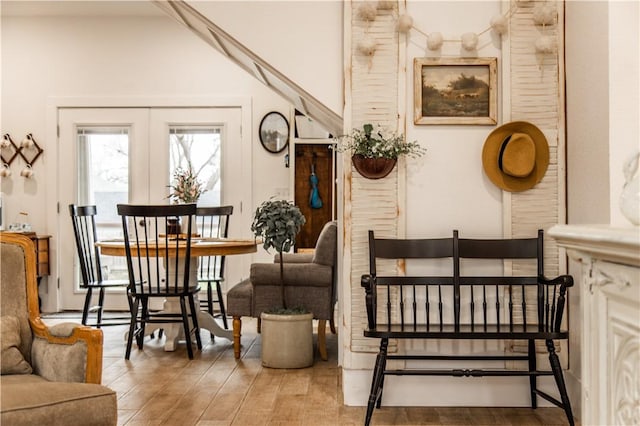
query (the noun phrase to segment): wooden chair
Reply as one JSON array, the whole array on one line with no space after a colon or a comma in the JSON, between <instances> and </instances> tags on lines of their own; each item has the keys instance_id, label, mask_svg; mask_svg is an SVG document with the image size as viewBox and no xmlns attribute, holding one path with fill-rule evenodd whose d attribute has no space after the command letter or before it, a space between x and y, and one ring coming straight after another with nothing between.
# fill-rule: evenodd
<instances>
[{"instance_id":1,"label":"wooden chair","mask_svg":"<svg viewBox=\"0 0 640 426\"><path fill-rule=\"evenodd\" d=\"M80 206L70 204L69 210L72 221L82 280L81 288L86 289L86 293L82 316L82 324L98 327L113 325L120 325L129 324L130 316L124 317L120 316L103 320L105 291L109 288L126 288L129 284L129 280L103 280L99 249L96 247L97 235L95 218L97 214L96 205ZM94 290L98 292L98 304L91 307L91 302ZM91 312L96 312L96 323L88 324L88 317ZM128 297L129 308L131 312L131 301Z\"/></svg>"},{"instance_id":2,"label":"wooden chair","mask_svg":"<svg viewBox=\"0 0 640 426\"><path fill-rule=\"evenodd\" d=\"M164 205L128 205L118 204L117 210L122 219L130 289L133 298L131 319L125 355L125 359L129 359L134 336L139 349L143 349L146 324L151 323L165 324L170 323L182 324L189 358L193 359L191 336L194 332L198 349L202 349L197 318L196 295L200 289L195 278L189 275L196 272L191 270L191 241L193 217L196 213L196 204ZM149 310L149 301L153 298L179 298L180 312L156 311ZM179 238L166 232L169 221L182 218L182 226L186 233ZM137 311L142 308L139 318Z\"/></svg>"},{"instance_id":3,"label":"wooden chair","mask_svg":"<svg viewBox=\"0 0 640 426\"><path fill-rule=\"evenodd\" d=\"M219 307L219 315L222 319L224 328L228 330L228 325L224 300L223 298L221 285L224 280L225 256L208 256L199 258L198 275L198 283L206 283L207 289L207 296L206 300L200 300L200 304L201 308L206 308L210 315L214 316L213 304L217 303ZM203 238L226 238L228 235L229 219L233 212L233 206L208 207L198 207L196 211L196 233ZM214 297L213 290L215 286L216 294Z\"/></svg>"}]
</instances>

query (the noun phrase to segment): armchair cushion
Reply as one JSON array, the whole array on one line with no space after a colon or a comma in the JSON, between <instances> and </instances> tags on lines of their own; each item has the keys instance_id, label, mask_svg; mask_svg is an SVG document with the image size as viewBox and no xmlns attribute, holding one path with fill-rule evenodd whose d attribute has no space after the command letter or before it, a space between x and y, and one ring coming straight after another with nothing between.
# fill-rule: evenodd
<instances>
[{"instance_id":1,"label":"armchair cushion","mask_svg":"<svg viewBox=\"0 0 640 426\"><path fill-rule=\"evenodd\" d=\"M8 315L0 317L0 326L1 334L0 338L1 348L0 362L2 375L11 374L32 374L32 367L24 358L19 348L21 341L19 321L17 317Z\"/></svg>"},{"instance_id":2,"label":"armchair cushion","mask_svg":"<svg viewBox=\"0 0 640 426\"><path fill-rule=\"evenodd\" d=\"M313 263L325 265L333 267L336 261L337 245L337 226L336 222L328 222L323 228L318 238L313 256Z\"/></svg>"},{"instance_id":3,"label":"armchair cushion","mask_svg":"<svg viewBox=\"0 0 640 426\"><path fill-rule=\"evenodd\" d=\"M314 254L312 253L283 253L283 261L286 263L312 263ZM280 255L276 254L274 257L274 263L279 263L279 259Z\"/></svg>"},{"instance_id":4,"label":"armchair cushion","mask_svg":"<svg viewBox=\"0 0 640 426\"><path fill-rule=\"evenodd\" d=\"M332 283L332 269L331 267L313 263L284 263L284 278L285 286L331 287ZM250 281L255 286L262 286L267 285L274 286L279 286L280 280L280 263L255 263L251 265L250 274Z\"/></svg>"},{"instance_id":5,"label":"armchair cushion","mask_svg":"<svg viewBox=\"0 0 640 426\"><path fill-rule=\"evenodd\" d=\"M9 375L2 377L2 391L1 396L2 416L0 422L7 425L62 425L67 426L92 424L92 426L105 425L113 425L117 424L116 396L115 392L108 388L97 384L52 382L36 375Z\"/></svg>"}]
</instances>

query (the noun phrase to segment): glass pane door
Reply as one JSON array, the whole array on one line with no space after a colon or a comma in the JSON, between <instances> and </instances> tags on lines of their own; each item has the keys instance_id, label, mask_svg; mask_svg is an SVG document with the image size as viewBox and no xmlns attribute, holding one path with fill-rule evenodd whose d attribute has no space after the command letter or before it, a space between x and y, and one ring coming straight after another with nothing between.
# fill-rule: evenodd
<instances>
[{"instance_id":1,"label":"glass pane door","mask_svg":"<svg viewBox=\"0 0 640 426\"><path fill-rule=\"evenodd\" d=\"M78 263L68 205L74 203L83 205L95 204L98 212L98 239L118 238L121 234L121 223L116 211L116 203L150 204L168 204L172 173L176 168L191 168L207 189L197 203L204 206L233 205L234 211L228 235L240 238L250 236L250 211L242 207L251 205L250 139L241 137L241 109L237 107L212 108L60 108L58 117L60 129L58 164L59 175L58 190L59 201L58 230L54 238L58 250L61 309L81 309L84 299L84 291L79 288ZM230 286L248 274L251 256L233 256L227 262L226 274ZM126 274L125 258L103 256L102 261L108 278L115 278ZM127 301L123 291L120 297L109 297L106 301L106 309L127 309Z\"/></svg>"},{"instance_id":2,"label":"glass pane door","mask_svg":"<svg viewBox=\"0 0 640 426\"><path fill-rule=\"evenodd\" d=\"M118 126L105 127L89 126L78 126L77 133L78 173L77 185L78 205L96 205L97 212L96 219L98 240L122 238L122 227L120 219L116 211L117 204L129 202L129 128ZM126 258L122 258L105 256L101 261L103 279L123 279L127 278Z\"/></svg>"},{"instance_id":3,"label":"glass pane door","mask_svg":"<svg viewBox=\"0 0 640 426\"><path fill-rule=\"evenodd\" d=\"M201 183L204 191L198 201L198 205L217 206L221 204L221 132L219 128L210 126L169 126L169 141L170 161L169 168L171 178L177 170L191 170L196 179ZM174 183L172 178L170 184Z\"/></svg>"},{"instance_id":4,"label":"glass pane door","mask_svg":"<svg viewBox=\"0 0 640 426\"><path fill-rule=\"evenodd\" d=\"M68 208L68 204L97 205L97 231L99 239L121 238L122 226L116 211L116 204L129 202L146 203L149 199L148 154L149 148L148 109L142 108L113 109L109 108L64 108L59 110L59 124L60 128L59 147L59 186L58 249L61 309L82 309L85 293L79 286L80 276L71 220ZM102 256L103 277L110 279L127 278L126 259L121 257ZM111 296L105 298L107 309L123 310L128 308L125 292L121 289L110 291Z\"/></svg>"}]
</instances>

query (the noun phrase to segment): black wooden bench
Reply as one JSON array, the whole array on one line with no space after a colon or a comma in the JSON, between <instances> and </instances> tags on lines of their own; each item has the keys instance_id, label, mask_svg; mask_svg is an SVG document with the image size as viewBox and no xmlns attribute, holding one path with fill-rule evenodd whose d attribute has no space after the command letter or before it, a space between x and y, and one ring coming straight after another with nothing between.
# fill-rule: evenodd
<instances>
[{"instance_id":1,"label":"black wooden bench","mask_svg":"<svg viewBox=\"0 0 640 426\"><path fill-rule=\"evenodd\" d=\"M565 387L562 369L553 340L568 339L568 331L562 323L567 288L573 285L573 278L566 274L550 280L544 277L543 258L543 233L540 229L537 238L515 239L462 239L455 230L452 238L426 239L375 239L373 231L369 231L370 273L362 276L361 286L365 288L368 326L364 333L365 337L381 338L380 348L375 365L365 421L365 425L369 424L375 406L380 408L385 375L466 376L529 376L531 407L536 409L539 396L564 409L570 425L574 425L570 402ZM523 340L527 342L527 353L506 355L388 354L389 339L478 339ZM491 361L519 361L526 366L518 369L435 369L429 368L389 369L386 362L390 360L417 360L421 365L430 360ZM385 262L400 261L403 266L407 260L413 264L429 259L448 264L451 258L451 271L438 276L379 276L376 265ZM471 276L464 273L471 266L478 270L478 259L491 259L501 267L499 259L516 261L523 272L509 276ZM553 375L560 394L560 401L537 388L537 376ZM545 341L552 371L537 369L535 344L537 340Z\"/></svg>"}]
</instances>

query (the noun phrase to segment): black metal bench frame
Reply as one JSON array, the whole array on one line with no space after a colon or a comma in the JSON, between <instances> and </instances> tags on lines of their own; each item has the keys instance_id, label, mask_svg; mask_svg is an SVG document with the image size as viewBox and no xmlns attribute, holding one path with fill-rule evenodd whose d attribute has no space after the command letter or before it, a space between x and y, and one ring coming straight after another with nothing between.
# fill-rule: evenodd
<instances>
[{"instance_id":1,"label":"black metal bench frame","mask_svg":"<svg viewBox=\"0 0 640 426\"><path fill-rule=\"evenodd\" d=\"M575 425L560 363L553 340L568 339L568 329L563 329L562 320L567 289L573 285L572 276L564 275L551 279L544 278L543 231L539 230L537 238L501 239L460 239L456 230L451 238L425 239L375 239L373 231L369 231L370 273L362 276L361 286L365 288L368 327L364 332L364 336L381 339L379 352L376 359L364 425L370 424L374 406L380 409L385 375L464 376L529 376L531 407L536 409L539 396L564 409L570 425ZM388 354L389 339L475 339L526 340L528 344L527 355L416 355ZM451 258L453 273L449 276L381 276L377 274L376 259L390 259L402 262L408 259L440 259ZM469 276L461 274L461 259L499 259L506 260L533 259L537 264L537 275L523 276ZM527 361L527 369L388 369L386 365L388 359L394 360ZM537 376L554 376L560 396L560 401L537 388ZM551 371L537 369L535 345L536 340L544 340L549 356ZM443 300L451 296L452 312L445 310ZM535 304L537 315L527 315L527 305ZM418 297L424 294L424 301Z\"/></svg>"}]
</instances>

